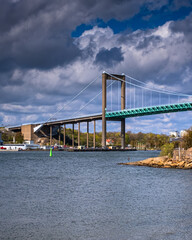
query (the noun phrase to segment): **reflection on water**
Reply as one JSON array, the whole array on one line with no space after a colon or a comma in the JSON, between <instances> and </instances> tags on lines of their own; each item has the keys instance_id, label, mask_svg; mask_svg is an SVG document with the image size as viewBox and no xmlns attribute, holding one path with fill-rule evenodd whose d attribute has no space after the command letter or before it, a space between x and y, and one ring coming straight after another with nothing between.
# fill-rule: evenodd
<instances>
[{"instance_id":1,"label":"reflection on water","mask_svg":"<svg viewBox=\"0 0 192 240\"><path fill-rule=\"evenodd\" d=\"M158 155L158 152L141 152L92 152L84 153L54 152L51 159L48 152L32 152L0 153L0 239L38 239L87 240L141 240L156 240L180 240L191 239L192 231L192 203L191 199L192 193L192 170L163 169L116 165L120 162L135 161Z\"/></svg>"}]
</instances>

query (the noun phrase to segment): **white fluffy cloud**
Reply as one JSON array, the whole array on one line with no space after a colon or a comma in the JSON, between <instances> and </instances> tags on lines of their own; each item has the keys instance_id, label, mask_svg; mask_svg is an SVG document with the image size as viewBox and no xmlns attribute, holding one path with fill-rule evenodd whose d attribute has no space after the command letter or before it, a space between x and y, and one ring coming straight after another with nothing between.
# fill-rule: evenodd
<instances>
[{"instance_id":1,"label":"white fluffy cloud","mask_svg":"<svg viewBox=\"0 0 192 240\"><path fill-rule=\"evenodd\" d=\"M114 73L126 73L158 88L168 88L175 91L190 93L192 73L190 66L192 59L191 51L192 53L192 43L186 40L184 32L173 31L171 27L172 21L165 24L155 29L142 31L140 30L130 33L124 33L114 34L110 27L104 28L94 27L93 29L86 31L78 38L74 39L74 43L76 47L83 54L74 61L69 64L62 67L55 67L49 70L40 70L32 69L28 70L16 69L12 72L10 78L13 84L11 88L6 84L2 88L2 94L6 97L8 94L17 96L15 102L7 103L2 102L1 108L3 111L1 119L4 121L9 121L9 116L13 116L15 111L21 115L15 115L11 122L12 123L20 121L25 122L40 120L46 120L53 113L59 109L81 89L92 80L98 76L100 76L92 88L83 95L71 106L66 106L67 114L62 111L58 118L61 118L63 113L67 117L74 113L98 93L101 88L101 75L103 70ZM131 125L127 125L127 129L134 127L141 131L146 131L150 121L151 131L157 129L157 122L159 120L158 129L163 129L167 132L178 126L178 123L174 122L174 113L171 117L155 117L151 120L147 120L143 119L141 123L136 119L135 121L131 120ZM83 110L83 114L97 112L101 112L101 97L96 99L92 104ZM22 115L26 113L29 115Z\"/></svg>"},{"instance_id":2,"label":"white fluffy cloud","mask_svg":"<svg viewBox=\"0 0 192 240\"><path fill-rule=\"evenodd\" d=\"M76 45L83 51L86 57L81 63L82 69L85 64L89 67L93 66L97 54L103 49L109 50L116 47L121 48L122 55L124 60L116 63L116 65L108 68L118 73L121 72L129 73L145 81L154 80L158 80L156 84L161 84L164 82L169 85L173 85L174 80L174 88L181 91L185 91L185 87L182 88L181 84L183 79L190 79L190 73L188 65L192 62L192 55L188 53L192 51L192 44L185 39L185 35L182 33L172 32L170 28L171 21L167 23L153 30L143 31L138 30L135 32L127 34L114 34L110 28L101 28L95 27L91 30L84 32L79 38L75 40ZM96 68L101 70L102 65L97 64ZM170 79L170 75L175 75L176 79ZM186 76L181 76L180 73L182 70L182 73L186 72ZM106 62L111 60L106 58Z\"/></svg>"}]
</instances>

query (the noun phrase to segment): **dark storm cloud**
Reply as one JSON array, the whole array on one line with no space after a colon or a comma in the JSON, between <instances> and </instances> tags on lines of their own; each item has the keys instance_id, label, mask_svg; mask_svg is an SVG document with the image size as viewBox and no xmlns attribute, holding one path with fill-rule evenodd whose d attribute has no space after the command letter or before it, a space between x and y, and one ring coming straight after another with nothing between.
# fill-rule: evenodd
<instances>
[{"instance_id":1,"label":"dark storm cloud","mask_svg":"<svg viewBox=\"0 0 192 240\"><path fill-rule=\"evenodd\" d=\"M174 0L171 6L173 10L175 9L179 9L181 7L191 7L192 5L192 1L190 0L181 0L183 1L179 0Z\"/></svg>"},{"instance_id":2,"label":"dark storm cloud","mask_svg":"<svg viewBox=\"0 0 192 240\"><path fill-rule=\"evenodd\" d=\"M137 0L139 1L131 0L112 0L98 1L76 0L72 1L68 0L56 0L52 1L42 0L20 0L16 1L12 0L0 0L0 32L7 32L13 27L35 16L36 18L40 14L48 13L51 14L59 10L65 10L69 13L64 15L70 17L69 19L62 18L68 21L62 24L73 27L77 24L94 18L101 17L104 19L114 18L119 19L129 18L139 11L142 4L152 1L148 0ZM156 5L155 3L152 5ZM74 20L75 25L73 23Z\"/></svg>"},{"instance_id":3,"label":"dark storm cloud","mask_svg":"<svg viewBox=\"0 0 192 240\"><path fill-rule=\"evenodd\" d=\"M191 14L184 19L184 20L173 22L170 24L170 28L172 32L179 33L183 33L190 42L192 39L192 12Z\"/></svg>"},{"instance_id":4,"label":"dark storm cloud","mask_svg":"<svg viewBox=\"0 0 192 240\"><path fill-rule=\"evenodd\" d=\"M144 37L144 39L143 39L137 44L136 49L139 49L137 50L146 48L150 45L153 45L151 46L156 47L161 41L161 40L160 36L147 36L149 37Z\"/></svg>"},{"instance_id":5,"label":"dark storm cloud","mask_svg":"<svg viewBox=\"0 0 192 240\"><path fill-rule=\"evenodd\" d=\"M71 63L80 56L83 56L81 52L73 42L71 36L71 32L79 25L90 21L99 18L106 20L113 18L120 20L130 18L140 11L141 5L151 3L151 0L128 0L112 0L98 1L76 0L72 1L66 0L56 0L52 1L42 0L0 0L0 32L1 36L0 43L0 71L7 71L10 69L19 68L28 68L49 69ZM159 8L159 1L153 3L153 8Z\"/></svg>"},{"instance_id":6,"label":"dark storm cloud","mask_svg":"<svg viewBox=\"0 0 192 240\"><path fill-rule=\"evenodd\" d=\"M71 99L71 95L75 95L100 71L100 67L104 67L113 66L116 72L126 72L128 67L137 74L145 75L156 75L160 68L163 69L169 59L166 54L158 51L160 37L153 36L153 30L138 30L135 32L129 29L129 33L123 32L115 35L109 27L105 29L97 26L98 30L92 33L87 31L84 36L79 37L75 39L71 37L73 31L82 24L91 25L99 19L106 22L112 19L123 20L128 19L133 17L144 9L151 10L152 15L154 10L159 10L167 4L167 0L106 0L102 1L80 0L56 0L52 1L44 0L0 0L0 82L1 86L0 103L2 111L7 112L13 112L13 119L4 113L4 121L9 118L12 122L18 120L24 122L26 116L21 119L18 112L35 114L38 119L42 120L42 112L48 114L56 110L58 106ZM79 109L84 103L90 100L100 86L99 79L97 84L75 102L75 106ZM191 31L189 19L187 30L182 29L183 21L172 24L171 28L172 32L184 32L185 36L190 36L189 30ZM181 1L172 0L178 8L182 5L181 2L187 3L187 0ZM145 56L142 54L146 48L149 50ZM74 112L73 106L69 106L69 111ZM165 44L169 44L168 38ZM171 56L174 51L170 51ZM94 109L89 108L89 112ZM96 105L99 106L97 99ZM178 58L180 62L180 53ZM170 45L174 46L175 42ZM183 65L187 66L184 61ZM79 40L80 44L76 44Z\"/></svg>"},{"instance_id":7,"label":"dark storm cloud","mask_svg":"<svg viewBox=\"0 0 192 240\"><path fill-rule=\"evenodd\" d=\"M109 50L104 48L100 50L98 54L96 56L95 62L97 65L101 65L107 67L115 65L113 64L118 64L120 62L124 60L123 53L122 55L121 48L114 47Z\"/></svg>"},{"instance_id":8,"label":"dark storm cloud","mask_svg":"<svg viewBox=\"0 0 192 240\"><path fill-rule=\"evenodd\" d=\"M0 7L1 5L0 12L0 31L1 33L9 31L10 29L19 24L29 19L33 16L38 16L39 13L45 11L49 11L49 10L53 5L54 7L54 3L49 2L49 4L47 4L47 0L32 0L34 1L26 0L0 0ZM53 1L56 3L57 1L58 0Z\"/></svg>"},{"instance_id":9,"label":"dark storm cloud","mask_svg":"<svg viewBox=\"0 0 192 240\"><path fill-rule=\"evenodd\" d=\"M13 3L7 0L7 5L4 3L2 8L4 12L1 16L1 23L5 23L0 26L1 35L0 44L0 71L6 71L12 68L20 67L23 68L31 68L48 69L56 66L65 64L70 62L80 55L80 52L74 44L70 34L69 24L65 22L65 16L58 17L57 14L63 14L59 10L59 1L55 1L55 5L45 3L48 1L39 1L20 1Z\"/></svg>"},{"instance_id":10,"label":"dark storm cloud","mask_svg":"<svg viewBox=\"0 0 192 240\"><path fill-rule=\"evenodd\" d=\"M11 85L12 87L15 86L19 86L23 84L24 82L23 78L20 76L14 76L14 72L13 71L9 71L5 72L6 71L0 73L0 77L1 91L2 89L2 87ZM2 96L2 92L1 93L1 98ZM1 67L1 62L0 65Z\"/></svg>"},{"instance_id":11,"label":"dark storm cloud","mask_svg":"<svg viewBox=\"0 0 192 240\"><path fill-rule=\"evenodd\" d=\"M14 63L18 66L25 68L31 68L48 69L57 66L69 63L79 55L80 55L80 51L74 46L70 38L71 37L60 36L62 37L56 37L52 35L48 35L45 39L37 36L28 40L22 40L19 42L15 43L15 49L10 52L10 63L14 64Z\"/></svg>"}]
</instances>

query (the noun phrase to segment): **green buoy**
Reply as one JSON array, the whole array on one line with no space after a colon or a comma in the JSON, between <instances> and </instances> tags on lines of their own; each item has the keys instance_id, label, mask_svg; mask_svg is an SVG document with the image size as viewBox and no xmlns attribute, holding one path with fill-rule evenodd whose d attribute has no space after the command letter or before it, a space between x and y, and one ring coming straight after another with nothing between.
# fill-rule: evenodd
<instances>
[{"instance_id":1,"label":"green buoy","mask_svg":"<svg viewBox=\"0 0 192 240\"><path fill-rule=\"evenodd\" d=\"M52 157L52 148L50 148L50 155L48 156Z\"/></svg>"}]
</instances>

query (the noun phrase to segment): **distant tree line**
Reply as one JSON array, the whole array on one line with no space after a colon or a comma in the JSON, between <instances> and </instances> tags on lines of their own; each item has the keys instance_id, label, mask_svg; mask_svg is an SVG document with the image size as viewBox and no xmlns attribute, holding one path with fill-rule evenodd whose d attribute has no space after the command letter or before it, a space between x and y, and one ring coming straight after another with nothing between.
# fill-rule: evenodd
<instances>
[{"instance_id":1,"label":"distant tree line","mask_svg":"<svg viewBox=\"0 0 192 240\"><path fill-rule=\"evenodd\" d=\"M150 149L160 149L162 145L169 142L169 138L168 136L164 134L144 133L141 132L137 133L132 133L131 131L127 131L125 135L125 143L127 147L129 144L133 147L137 148ZM121 146L121 136L120 132L107 132L107 139L109 139L113 140L114 147L115 146ZM72 129L66 129L66 145L71 144L72 133ZM97 132L96 135L96 145L97 147L101 147L102 139L102 132ZM87 133L82 133L81 131L80 136L80 141L81 145L87 145ZM93 146L93 133L89 133L89 146ZM74 133L75 145L77 145L78 137L78 131L74 129ZM63 134L61 137L62 141L63 139Z\"/></svg>"},{"instance_id":2,"label":"distant tree line","mask_svg":"<svg viewBox=\"0 0 192 240\"><path fill-rule=\"evenodd\" d=\"M15 134L9 131L4 128L0 128L0 132L2 133L2 139L4 143L13 143L13 139L15 139L15 143L20 144L18 143L23 143L24 139L22 134L20 133L22 132L18 132Z\"/></svg>"},{"instance_id":3,"label":"distant tree line","mask_svg":"<svg viewBox=\"0 0 192 240\"><path fill-rule=\"evenodd\" d=\"M168 152L172 151L172 149L180 147L186 149L192 147L192 127L187 130L187 134L180 140L169 144L169 136L164 134L144 133L141 132L137 133L132 133L131 131L127 131L125 135L125 142L126 146L131 145L132 147L146 149L163 149L162 154ZM15 134L4 129L5 128L0 128L0 132L2 133L2 140L6 143L13 143L13 137L15 137L15 143L23 143L24 139L22 134L19 132ZM107 139L113 140L114 146L121 146L121 136L120 132L107 132ZM72 129L68 128L66 131L66 145L71 146L72 142ZM87 146L87 133L80 132L80 144ZM102 132L96 132L96 146L101 148L102 138ZM74 129L74 134L75 144L77 147L78 141L78 131ZM89 133L89 147L93 146L93 133ZM59 138L58 135L53 137L55 137L55 142L57 142ZM61 144L63 144L63 134L61 135ZM62 128L61 132L64 133Z\"/></svg>"},{"instance_id":4,"label":"distant tree line","mask_svg":"<svg viewBox=\"0 0 192 240\"><path fill-rule=\"evenodd\" d=\"M167 151L172 151L172 149L176 148L181 147L185 149L192 147L192 126L191 128L187 130L187 135L184 136L181 140L173 142L174 143L169 143L169 136L165 134L143 133L142 132L136 133L132 133L131 131L127 131L125 135L125 142L126 146L131 145L132 147L146 149L155 149L159 150L166 145L169 150ZM121 136L120 132L107 132L107 139L112 139L114 144L114 146L121 146ZM102 132L97 132L96 137L96 145L97 147L101 147L102 139ZM81 132L80 136L80 140L81 144L86 146L87 142L87 134ZM67 142L65 143L71 145L71 143L72 129L66 129ZM89 146L93 146L93 133L89 133ZM76 129L74 132L75 145L77 145L78 132Z\"/></svg>"}]
</instances>

